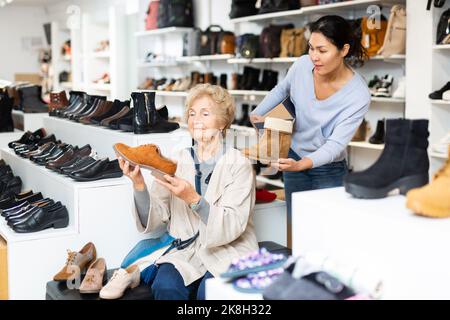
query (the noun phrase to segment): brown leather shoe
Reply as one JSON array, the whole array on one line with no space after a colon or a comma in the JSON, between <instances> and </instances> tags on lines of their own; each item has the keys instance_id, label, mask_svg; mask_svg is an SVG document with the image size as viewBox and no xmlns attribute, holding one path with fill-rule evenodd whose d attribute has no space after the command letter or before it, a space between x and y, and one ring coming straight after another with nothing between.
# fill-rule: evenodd
<instances>
[{"instance_id":1,"label":"brown leather shoe","mask_svg":"<svg viewBox=\"0 0 450 320\"><path fill-rule=\"evenodd\" d=\"M80 118L79 122L83 123L84 124L90 124L91 122L90 123L91 118L95 117L100 116L107 113L112 107L113 106L113 102L109 101L102 101L101 103L100 101L99 107L95 109L92 113L84 117Z\"/></svg>"},{"instance_id":2,"label":"brown leather shoe","mask_svg":"<svg viewBox=\"0 0 450 320\"><path fill-rule=\"evenodd\" d=\"M130 147L124 144L119 143L112 146L118 155L128 162L133 166L139 165L141 168L145 168L154 171L163 175L167 174L172 176L176 173L177 164L170 160L164 157L161 153L159 147L153 144L149 144L136 147Z\"/></svg>"},{"instance_id":3,"label":"brown leather shoe","mask_svg":"<svg viewBox=\"0 0 450 320\"><path fill-rule=\"evenodd\" d=\"M107 268L105 259L99 258L90 266L86 274L86 275L81 284L79 290L81 294L88 294L99 293L103 287L103 284L106 279L106 272Z\"/></svg>"},{"instance_id":4,"label":"brown leather shoe","mask_svg":"<svg viewBox=\"0 0 450 320\"><path fill-rule=\"evenodd\" d=\"M67 98L66 93L65 91L62 91L58 93L50 93L50 97L49 112L52 112L53 110L66 108L69 104L69 102Z\"/></svg>"},{"instance_id":5,"label":"brown leather shoe","mask_svg":"<svg viewBox=\"0 0 450 320\"><path fill-rule=\"evenodd\" d=\"M123 107L119 112L112 116L101 121L101 126L109 126L109 125L111 122L121 118L128 114L129 110L130 112L130 107L126 106L127 107Z\"/></svg>"},{"instance_id":6,"label":"brown leather shoe","mask_svg":"<svg viewBox=\"0 0 450 320\"><path fill-rule=\"evenodd\" d=\"M96 249L93 243L89 242L78 252L73 252L68 249L68 257L65 265L54 277L54 281L61 281L74 280L78 276L80 276L82 272L86 270L91 263L96 260Z\"/></svg>"}]
</instances>

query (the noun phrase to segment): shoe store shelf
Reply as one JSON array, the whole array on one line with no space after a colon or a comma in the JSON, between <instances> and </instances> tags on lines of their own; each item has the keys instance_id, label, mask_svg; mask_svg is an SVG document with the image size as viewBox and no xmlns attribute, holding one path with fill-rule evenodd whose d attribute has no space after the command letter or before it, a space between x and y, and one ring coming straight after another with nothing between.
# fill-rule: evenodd
<instances>
[{"instance_id":1,"label":"shoe store shelf","mask_svg":"<svg viewBox=\"0 0 450 320\"><path fill-rule=\"evenodd\" d=\"M382 150L384 149L384 145L370 144L372 143L364 142L353 142L353 141L349 143L349 146L352 147L362 148L369 149L378 150Z\"/></svg>"},{"instance_id":2,"label":"shoe store shelf","mask_svg":"<svg viewBox=\"0 0 450 320\"><path fill-rule=\"evenodd\" d=\"M7 226L1 217L0 234L8 242L9 295L11 299L45 299L45 285L62 266L65 260L66 249L77 250L86 243L92 241L96 246L99 253L107 260L110 267L115 268L119 266L123 258L135 244L144 238L136 229L132 214L133 206L133 195L131 183L127 178L108 179L85 183L77 182L46 169L16 155L9 149L2 149L1 154L16 175L20 176L23 182L23 190L32 190L61 203L67 207L69 214L69 227L62 229L48 229L37 233L23 234L16 234ZM30 261L35 261L32 266L33 274L29 277L23 277L30 273Z\"/></svg>"},{"instance_id":3,"label":"shoe store shelf","mask_svg":"<svg viewBox=\"0 0 450 320\"><path fill-rule=\"evenodd\" d=\"M445 159L444 160L448 158L447 154L431 151L428 152L430 157L441 159Z\"/></svg>"},{"instance_id":4,"label":"shoe store shelf","mask_svg":"<svg viewBox=\"0 0 450 320\"><path fill-rule=\"evenodd\" d=\"M188 93L187 92L177 91L173 91L151 90L145 90L139 89L136 91L141 92L155 92L157 96L178 97L187 97ZM270 91L267 91L245 90L228 90L231 95L236 96L263 96L267 95Z\"/></svg>"},{"instance_id":5,"label":"shoe store shelf","mask_svg":"<svg viewBox=\"0 0 450 320\"><path fill-rule=\"evenodd\" d=\"M388 57L379 56L375 56L370 58L369 61L372 60L382 60L386 61L395 60L404 60L406 59L406 55L404 54L396 54Z\"/></svg>"},{"instance_id":6,"label":"shoe store shelf","mask_svg":"<svg viewBox=\"0 0 450 320\"><path fill-rule=\"evenodd\" d=\"M144 31L136 32L134 36L139 37L156 36L160 35L172 33L185 33L189 32L193 30L192 28L176 27L170 27L166 28L159 29Z\"/></svg>"},{"instance_id":7,"label":"shoe store shelf","mask_svg":"<svg viewBox=\"0 0 450 320\"><path fill-rule=\"evenodd\" d=\"M231 19L231 23L241 23L250 22L272 20L270 19L289 18L304 15L322 14L331 13L338 13L339 11L352 10L366 10L369 5L373 5L380 4L388 5L398 3L405 3L399 0L395 1L385 0L354 0L322 5L317 5L305 7L297 10L293 10L278 12L254 15L252 16Z\"/></svg>"},{"instance_id":8,"label":"shoe store shelf","mask_svg":"<svg viewBox=\"0 0 450 320\"><path fill-rule=\"evenodd\" d=\"M160 62L143 62L138 64L138 68L150 68L167 67L174 67L178 66L178 64L175 60L175 62L169 62L164 61Z\"/></svg>"},{"instance_id":9,"label":"shoe store shelf","mask_svg":"<svg viewBox=\"0 0 450 320\"><path fill-rule=\"evenodd\" d=\"M257 135L256 134L255 128L251 127L236 125L231 125L230 128L230 129L238 132L242 135L253 136ZM179 123L180 127L184 129L187 129L188 127L186 123L180 122Z\"/></svg>"},{"instance_id":10,"label":"shoe store shelf","mask_svg":"<svg viewBox=\"0 0 450 320\"><path fill-rule=\"evenodd\" d=\"M174 150L171 148L178 148L189 147L192 141L187 130L181 129L168 133L142 134L138 135L128 132L124 132L93 125L86 125L68 120L52 117L48 117L45 121L45 127L49 133L53 133L60 140L70 144L77 145L81 147L89 143L94 150L102 157L108 157L115 160L116 156L112 147L116 143L123 143L132 146L137 146L152 143L159 145L164 154L170 154Z\"/></svg>"},{"instance_id":11,"label":"shoe store shelf","mask_svg":"<svg viewBox=\"0 0 450 320\"><path fill-rule=\"evenodd\" d=\"M60 84L62 88L71 90L73 87L73 83L71 82L64 82L60 83Z\"/></svg>"},{"instance_id":12,"label":"shoe store shelf","mask_svg":"<svg viewBox=\"0 0 450 320\"><path fill-rule=\"evenodd\" d=\"M373 287L378 281L371 281L381 279L382 285L381 299L449 299L450 278L447 273L450 268L450 256L446 254L450 240L450 219L431 219L418 216L406 208L406 198L398 194L382 199L372 200L352 198L342 187L329 189L294 193L292 203L292 219L293 255L297 256L306 252L325 255L351 268L362 270L368 277L364 277L363 283Z\"/></svg>"},{"instance_id":13,"label":"shoe store shelf","mask_svg":"<svg viewBox=\"0 0 450 320\"><path fill-rule=\"evenodd\" d=\"M404 99L393 98L387 97L372 97L371 100L373 102L377 102L394 103L403 104L407 101Z\"/></svg>"},{"instance_id":14,"label":"shoe store shelf","mask_svg":"<svg viewBox=\"0 0 450 320\"><path fill-rule=\"evenodd\" d=\"M430 99L430 101L432 104L441 105L450 105L450 99L449 101L445 100L436 100Z\"/></svg>"},{"instance_id":15,"label":"shoe store shelf","mask_svg":"<svg viewBox=\"0 0 450 320\"><path fill-rule=\"evenodd\" d=\"M450 44L445 44L447 45L433 45L433 49L436 50L450 50Z\"/></svg>"},{"instance_id":16,"label":"shoe store shelf","mask_svg":"<svg viewBox=\"0 0 450 320\"><path fill-rule=\"evenodd\" d=\"M252 64L273 63L293 63L299 59L299 57L278 57L276 58L255 58L251 59L241 58L236 58L230 59L229 58L228 63L233 64Z\"/></svg>"},{"instance_id":17,"label":"shoe store shelf","mask_svg":"<svg viewBox=\"0 0 450 320\"><path fill-rule=\"evenodd\" d=\"M270 91L266 91L248 90L229 90L229 92L231 95L238 96L244 95L245 96L266 96L269 92Z\"/></svg>"},{"instance_id":18,"label":"shoe store shelf","mask_svg":"<svg viewBox=\"0 0 450 320\"><path fill-rule=\"evenodd\" d=\"M282 188L284 188L284 183L280 180L274 180L267 178L263 176L257 176L256 178L257 182L259 182L274 186Z\"/></svg>"},{"instance_id":19,"label":"shoe store shelf","mask_svg":"<svg viewBox=\"0 0 450 320\"><path fill-rule=\"evenodd\" d=\"M179 57L175 60L178 62L183 63L195 62L202 61L220 61L232 59L235 56L232 54L219 54L215 55L211 55L195 56L189 56Z\"/></svg>"},{"instance_id":20,"label":"shoe store shelf","mask_svg":"<svg viewBox=\"0 0 450 320\"><path fill-rule=\"evenodd\" d=\"M13 110L12 115L14 122L15 128L24 131L34 131L43 127L43 122L45 118L48 118L48 113L26 113L17 110Z\"/></svg>"},{"instance_id":21,"label":"shoe store shelf","mask_svg":"<svg viewBox=\"0 0 450 320\"><path fill-rule=\"evenodd\" d=\"M6 148L11 141L15 141L20 139L22 136L24 132L16 129L15 128L14 132L6 132L0 133L0 149L5 148Z\"/></svg>"},{"instance_id":22,"label":"shoe store shelf","mask_svg":"<svg viewBox=\"0 0 450 320\"><path fill-rule=\"evenodd\" d=\"M172 97L187 97L188 93L183 91L171 91L153 90L145 90L139 89L135 91L138 92L155 92L157 96Z\"/></svg>"},{"instance_id":23,"label":"shoe store shelf","mask_svg":"<svg viewBox=\"0 0 450 320\"><path fill-rule=\"evenodd\" d=\"M88 87L93 90L104 91L111 91L112 89L112 88L111 84L102 84L91 83Z\"/></svg>"}]
</instances>

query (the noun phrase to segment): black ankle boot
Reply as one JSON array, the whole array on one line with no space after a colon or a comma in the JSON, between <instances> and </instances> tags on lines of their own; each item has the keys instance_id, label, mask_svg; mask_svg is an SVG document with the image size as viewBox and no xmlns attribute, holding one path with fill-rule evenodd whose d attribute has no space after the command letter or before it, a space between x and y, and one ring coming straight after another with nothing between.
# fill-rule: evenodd
<instances>
[{"instance_id":1,"label":"black ankle boot","mask_svg":"<svg viewBox=\"0 0 450 320\"><path fill-rule=\"evenodd\" d=\"M48 105L43 101L41 96L42 92L42 87L35 85L21 88L20 87L19 92L21 109L25 113L48 113Z\"/></svg>"},{"instance_id":2,"label":"black ankle boot","mask_svg":"<svg viewBox=\"0 0 450 320\"><path fill-rule=\"evenodd\" d=\"M278 72L270 70L263 70L263 74L262 79L261 86L260 90L266 91L270 91L271 90L277 85L278 79Z\"/></svg>"},{"instance_id":3,"label":"black ankle boot","mask_svg":"<svg viewBox=\"0 0 450 320\"><path fill-rule=\"evenodd\" d=\"M13 100L11 99L10 98L6 92L2 93L0 93L0 132L13 132L14 130L14 125L12 117Z\"/></svg>"},{"instance_id":4,"label":"black ankle boot","mask_svg":"<svg viewBox=\"0 0 450 320\"><path fill-rule=\"evenodd\" d=\"M242 104L242 107L243 115L239 122L238 123L239 126L246 126L246 125L249 121L249 107L251 107L247 104Z\"/></svg>"},{"instance_id":5,"label":"black ankle boot","mask_svg":"<svg viewBox=\"0 0 450 320\"><path fill-rule=\"evenodd\" d=\"M135 92L131 94L134 106L133 119L134 134L155 133L167 133L175 130L179 128L179 124L170 122L163 118L160 114L156 109L155 104L155 92L145 92L141 93Z\"/></svg>"},{"instance_id":6,"label":"black ankle boot","mask_svg":"<svg viewBox=\"0 0 450 320\"><path fill-rule=\"evenodd\" d=\"M379 120L377 123L377 127L375 132L373 136L369 139L369 143L374 144L384 144L385 138L385 124L384 126L385 121L383 120Z\"/></svg>"},{"instance_id":7,"label":"black ankle boot","mask_svg":"<svg viewBox=\"0 0 450 320\"><path fill-rule=\"evenodd\" d=\"M428 139L429 135L428 128L428 120L415 120L399 119L397 120L386 120L386 127L387 129L385 138L386 142L383 152L378 160L370 167L366 171L352 173L348 174L344 179L345 190L357 198L361 198L374 199L386 197L388 193L399 188L400 193L404 195L411 189L421 187L428 183L429 177Z\"/></svg>"},{"instance_id":8,"label":"black ankle boot","mask_svg":"<svg viewBox=\"0 0 450 320\"><path fill-rule=\"evenodd\" d=\"M220 82L219 84L222 88L227 89L227 74L221 74L220 77Z\"/></svg>"},{"instance_id":9,"label":"black ankle boot","mask_svg":"<svg viewBox=\"0 0 450 320\"><path fill-rule=\"evenodd\" d=\"M250 76L252 68L250 67L245 66L243 72L243 74L239 77L238 78L238 89L241 90L248 90L247 87L248 80Z\"/></svg>"},{"instance_id":10,"label":"black ankle boot","mask_svg":"<svg viewBox=\"0 0 450 320\"><path fill-rule=\"evenodd\" d=\"M249 75L245 86L245 90L259 90L261 85L259 80L261 71L260 69L250 68Z\"/></svg>"}]
</instances>

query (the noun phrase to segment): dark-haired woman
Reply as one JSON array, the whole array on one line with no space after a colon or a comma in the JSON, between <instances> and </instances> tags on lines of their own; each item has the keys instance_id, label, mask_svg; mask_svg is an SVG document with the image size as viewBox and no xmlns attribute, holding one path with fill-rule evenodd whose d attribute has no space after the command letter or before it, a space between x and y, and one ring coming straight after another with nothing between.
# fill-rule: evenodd
<instances>
[{"instance_id":1,"label":"dark-haired woman","mask_svg":"<svg viewBox=\"0 0 450 320\"><path fill-rule=\"evenodd\" d=\"M344 18L337 16L324 16L310 26L311 36L309 42L309 55L302 56L290 69L285 79L272 90L252 113L251 118L252 122L261 122L265 114L289 96L295 106L296 116L295 128L288 159L280 159L272 165L283 172L289 221L291 216L291 194L295 192L341 186L347 170L346 157L346 148L369 108L371 96L365 80L349 66L348 61L365 60L365 53L360 40L354 33L349 24Z\"/></svg>"}]
</instances>

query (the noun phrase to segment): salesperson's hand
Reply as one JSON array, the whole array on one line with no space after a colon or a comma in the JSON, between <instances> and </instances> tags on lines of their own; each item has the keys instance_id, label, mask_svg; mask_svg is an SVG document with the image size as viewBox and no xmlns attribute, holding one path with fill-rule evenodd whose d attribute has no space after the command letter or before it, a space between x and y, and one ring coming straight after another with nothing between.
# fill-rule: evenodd
<instances>
[{"instance_id":1,"label":"salesperson's hand","mask_svg":"<svg viewBox=\"0 0 450 320\"><path fill-rule=\"evenodd\" d=\"M123 175L127 176L133 183L133 186L135 190L139 191L143 191L145 188L145 182L139 166L135 166L134 168L131 168L129 162L119 157L118 159L119 165L123 173Z\"/></svg>"},{"instance_id":2,"label":"salesperson's hand","mask_svg":"<svg viewBox=\"0 0 450 320\"><path fill-rule=\"evenodd\" d=\"M255 122L256 123L264 122L265 121L265 117L264 116L256 115L250 115L249 117L250 121L254 127L255 126Z\"/></svg>"},{"instance_id":3,"label":"salesperson's hand","mask_svg":"<svg viewBox=\"0 0 450 320\"><path fill-rule=\"evenodd\" d=\"M298 161L295 160L290 158L286 159L284 158L280 158L277 162L273 163L272 162L272 166L280 171L285 172L297 172L307 170L312 168L313 164L312 160L306 157L304 157L304 158Z\"/></svg>"},{"instance_id":4,"label":"salesperson's hand","mask_svg":"<svg viewBox=\"0 0 450 320\"><path fill-rule=\"evenodd\" d=\"M176 196L182 200L189 205L194 203L198 203L200 201L201 197L196 191L194 187L186 180L176 177L172 177L168 175L165 175L164 178L167 182L157 179L153 180L165 187Z\"/></svg>"}]
</instances>

